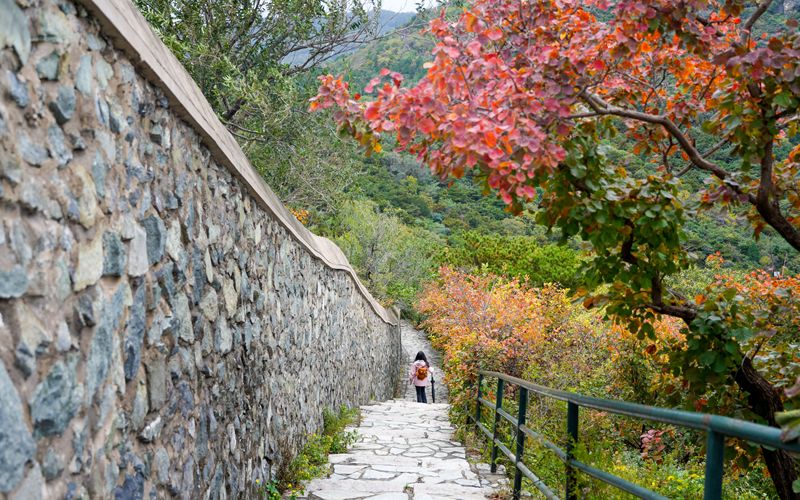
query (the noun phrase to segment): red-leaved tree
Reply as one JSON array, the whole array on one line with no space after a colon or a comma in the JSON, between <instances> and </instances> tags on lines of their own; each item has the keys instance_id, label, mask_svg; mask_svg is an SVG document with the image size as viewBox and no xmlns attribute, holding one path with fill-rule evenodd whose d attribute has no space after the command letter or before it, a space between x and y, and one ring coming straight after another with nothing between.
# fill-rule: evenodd
<instances>
[{"instance_id":1,"label":"red-leaved tree","mask_svg":"<svg viewBox=\"0 0 800 500\"><path fill-rule=\"evenodd\" d=\"M589 283L610 285L602 295L587 296L586 306L605 305L609 313L625 320L642 335L653 335L652 321L660 314L681 318L686 324L687 349L676 356L673 368L700 392L710 383L733 381L746 393L749 408L771 426L784 406L783 395L752 364L752 353L742 348L755 336L769 342L769 334L758 315L741 314L737 288L717 289L697 301L669 292L664 279L685 267L689 259L679 236L685 220L695 212L732 204L749 215L756 236L768 226L800 252L800 147L785 147L797 132L800 97L800 38L794 21L779 33L757 39L752 32L773 0L474 0L470 8L451 21L444 14L430 23L429 31L438 41L425 77L412 88L403 88L401 75L384 70L364 91L377 94L368 102L350 91L342 78L322 77L318 96L311 100L311 109L333 108L336 121L368 149L379 149L382 134L394 136L398 149L414 154L439 175L459 177L470 168L516 212L532 201L542 223L560 228L565 236L577 235L592 244L595 256L588 272ZM796 462L785 452L765 449L762 453L781 498L798 498L791 485L798 477ZM608 160L601 145L603 140L623 133L635 153L650 160L648 172L636 174ZM691 200L678 199L683 176L691 172L706 178L705 188L692 193ZM698 146L698 129L718 140L704 148ZM714 157L721 150L736 161L720 164Z\"/></svg>"}]
</instances>

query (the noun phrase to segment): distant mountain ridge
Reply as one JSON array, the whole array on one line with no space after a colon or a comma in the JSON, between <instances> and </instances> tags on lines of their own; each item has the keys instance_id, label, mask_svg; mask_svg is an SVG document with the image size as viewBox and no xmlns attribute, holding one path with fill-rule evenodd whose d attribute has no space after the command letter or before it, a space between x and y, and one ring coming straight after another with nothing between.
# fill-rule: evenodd
<instances>
[{"instance_id":1,"label":"distant mountain ridge","mask_svg":"<svg viewBox=\"0 0 800 500\"><path fill-rule=\"evenodd\" d=\"M375 20L376 28L373 35L379 37L387 34L406 24L415 17L416 13L404 12L398 12L382 9ZM304 49L292 53L281 62L291 65L299 65L306 61L310 53L308 49ZM361 43L352 43L340 47L331 59L332 60L340 58L356 51L365 44ZM375 19L373 12L369 12L368 17L371 19Z\"/></svg>"}]
</instances>

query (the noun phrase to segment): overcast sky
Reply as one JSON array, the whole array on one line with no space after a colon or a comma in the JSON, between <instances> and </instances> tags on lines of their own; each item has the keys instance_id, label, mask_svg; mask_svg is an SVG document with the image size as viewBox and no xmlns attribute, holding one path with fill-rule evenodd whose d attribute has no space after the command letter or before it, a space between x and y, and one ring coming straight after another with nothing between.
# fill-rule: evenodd
<instances>
[{"instance_id":1,"label":"overcast sky","mask_svg":"<svg viewBox=\"0 0 800 500\"><path fill-rule=\"evenodd\" d=\"M414 12L416 9L416 5L419 0L382 0L381 5L382 9L387 10L398 12Z\"/></svg>"}]
</instances>

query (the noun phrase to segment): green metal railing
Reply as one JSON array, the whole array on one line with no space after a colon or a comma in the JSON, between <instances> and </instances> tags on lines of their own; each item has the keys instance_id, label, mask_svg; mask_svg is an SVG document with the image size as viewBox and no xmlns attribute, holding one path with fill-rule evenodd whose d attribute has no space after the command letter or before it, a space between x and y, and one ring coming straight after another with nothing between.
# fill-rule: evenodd
<instances>
[{"instance_id":1,"label":"green metal railing","mask_svg":"<svg viewBox=\"0 0 800 500\"><path fill-rule=\"evenodd\" d=\"M783 449L795 453L800 453L800 442L786 443L780 439L781 429L721 416L648 406L628 402L600 399L541 386L518 378L496 372L479 371L475 412L471 418L477 427L490 441L492 447L490 464L492 472L496 472L497 452L502 452L515 467L513 494L519 500L523 477L527 478L547 499L559 499L558 495L523 463L526 436L533 439L556 454L565 464L566 470L565 493L568 500L577 500L577 471L583 472L594 478L640 498L651 499L665 499L662 495L579 461L575 458L574 451L579 438L579 408L583 407L626 416L705 431L707 435L707 443L704 491L704 500L716 500L722 498L723 463L724 441L726 436L740 438L761 446ZM542 435L526 426L529 392L567 402L567 434L566 449L562 449ZM506 382L519 387L518 412L516 417L503 409L503 397ZM498 426L501 418L509 422L514 429L516 450L514 454L498 437ZM495 403L482 397L481 388L484 377L498 378ZM481 421L481 410L484 405L494 412L493 430L489 430Z\"/></svg>"}]
</instances>

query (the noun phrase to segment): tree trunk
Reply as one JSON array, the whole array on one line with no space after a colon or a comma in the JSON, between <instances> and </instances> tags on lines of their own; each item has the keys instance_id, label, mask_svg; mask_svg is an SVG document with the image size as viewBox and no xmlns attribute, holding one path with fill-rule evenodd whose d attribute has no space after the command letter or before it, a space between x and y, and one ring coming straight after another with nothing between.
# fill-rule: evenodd
<instances>
[{"instance_id":1,"label":"tree trunk","mask_svg":"<svg viewBox=\"0 0 800 500\"><path fill-rule=\"evenodd\" d=\"M775 418L775 413L784 410L780 394L754 367L750 358L745 358L740 368L735 375L735 379L740 388L748 393L748 401L750 409L755 413L766 420L770 426L778 427ZM800 494L793 492L792 484L800 477L798 463L786 452L782 450L769 450L762 447L762 454L775 487L780 498L784 500L800 500Z\"/></svg>"}]
</instances>

